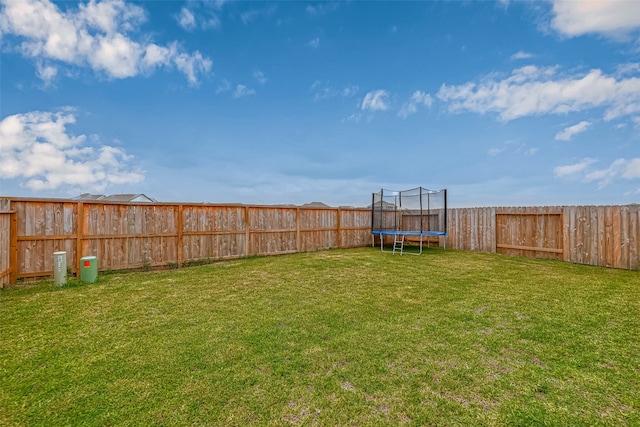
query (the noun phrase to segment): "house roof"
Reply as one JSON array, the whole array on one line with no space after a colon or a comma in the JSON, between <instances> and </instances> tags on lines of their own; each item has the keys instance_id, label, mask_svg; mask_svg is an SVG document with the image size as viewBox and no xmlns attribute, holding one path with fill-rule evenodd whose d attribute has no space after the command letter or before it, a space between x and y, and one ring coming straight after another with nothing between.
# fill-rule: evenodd
<instances>
[{"instance_id":1,"label":"house roof","mask_svg":"<svg viewBox=\"0 0 640 427\"><path fill-rule=\"evenodd\" d=\"M330 206L322 202L319 202L315 201L317 202L312 202L301 205L301 207L318 208L329 208Z\"/></svg>"},{"instance_id":2,"label":"house roof","mask_svg":"<svg viewBox=\"0 0 640 427\"><path fill-rule=\"evenodd\" d=\"M78 200L104 201L117 202L144 202L151 203L156 202L156 200L141 193L139 194L115 194L107 196L103 195L96 195L88 193L85 193L73 199Z\"/></svg>"},{"instance_id":3,"label":"house roof","mask_svg":"<svg viewBox=\"0 0 640 427\"><path fill-rule=\"evenodd\" d=\"M106 197L103 195L86 193L84 193L80 195L73 198L75 200L99 200L104 197Z\"/></svg>"}]
</instances>

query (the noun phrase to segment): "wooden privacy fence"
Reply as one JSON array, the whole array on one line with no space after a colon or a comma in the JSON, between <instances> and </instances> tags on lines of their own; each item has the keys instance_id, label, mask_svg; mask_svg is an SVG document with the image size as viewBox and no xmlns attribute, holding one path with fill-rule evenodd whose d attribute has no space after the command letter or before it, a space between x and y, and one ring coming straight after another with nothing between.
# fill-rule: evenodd
<instances>
[{"instance_id":1,"label":"wooden privacy fence","mask_svg":"<svg viewBox=\"0 0 640 427\"><path fill-rule=\"evenodd\" d=\"M0 202L0 221L0 287L22 278L49 276L53 274L53 251L66 251L69 271L77 273L80 257L96 255L100 271L148 267L178 267L189 262L250 256L280 254L331 248L362 247L370 244L371 210L355 208L313 208L234 205L113 203L64 200L4 198ZM448 210L447 248L562 260L577 263L636 270L640 270L640 205L621 206L585 206L498 208L456 208Z\"/></svg>"},{"instance_id":2,"label":"wooden privacy fence","mask_svg":"<svg viewBox=\"0 0 640 427\"><path fill-rule=\"evenodd\" d=\"M531 257L560 259L569 262L635 270L640 270L640 204L621 206L576 206L554 207L492 208L449 209L447 247L473 251L494 252Z\"/></svg>"},{"instance_id":3,"label":"wooden privacy fence","mask_svg":"<svg viewBox=\"0 0 640 427\"><path fill-rule=\"evenodd\" d=\"M63 200L25 199L15 198L3 203L16 213L0 215L0 224L0 274L4 284L19 279L53 275L53 251L66 251L69 272L76 273L82 256L97 256L99 270L112 270L151 267L177 267L189 262L242 257L256 255L271 255L323 249L364 246L370 243L370 210L354 208L312 208L232 205L117 203ZM4 224L11 219L17 220L12 233ZM5 253L16 258L4 264Z\"/></svg>"}]
</instances>

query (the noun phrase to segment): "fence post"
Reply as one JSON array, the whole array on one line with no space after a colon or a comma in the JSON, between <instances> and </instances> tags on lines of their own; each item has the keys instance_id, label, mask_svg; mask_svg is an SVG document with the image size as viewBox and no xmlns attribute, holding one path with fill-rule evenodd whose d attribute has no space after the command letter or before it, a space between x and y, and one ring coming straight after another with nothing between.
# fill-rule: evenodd
<instances>
[{"instance_id":1,"label":"fence post","mask_svg":"<svg viewBox=\"0 0 640 427\"><path fill-rule=\"evenodd\" d=\"M566 214L567 206L563 206L561 210L562 214L561 215L561 221L563 229L562 232L562 245L563 251L562 258L563 256L563 261L568 262L570 261L570 250L569 246L570 242L570 225L565 221L570 217Z\"/></svg>"},{"instance_id":2,"label":"fence post","mask_svg":"<svg viewBox=\"0 0 640 427\"><path fill-rule=\"evenodd\" d=\"M300 252L301 250L301 239L300 220L300 207L296 208L296 252Z\"/></svg>"},{"instance_id":3,"label":"fence post","mask_svg":"<svg viewBox=\"0 0 640 427\"><path fill-rule=\"evenodd\" d=\"M80 277L80 259L82 256L83 229L84 221L84 211L83 202L79 201L77 205L77 229L76 248L75 259L73 260L73 264L76 270L76 277Z\"/></svg>"},{"instance_id":4,"label":"fence post","mask_svg":"<svg viewBox=\"0 0 640 427\"><path fill-rule=\"evenodd\" d=\"M341 209L337 207L337 246L338 248L342 248L342 239L341 220Z\"/></svg>"},{"instance_id":5,"label":"fence post","mask_svg":"<svg viewBox=\"0 0 640 427\"><path fill-rule=\"evenodd\" d=\"M250 207L246 205L245 210L245 249L246 253L244 254L248 257L251 253L250 243L251 239L250 238Z\"/></svg>"},{"instance_id":6,"label":"fence post","mask_svg":"<svg viewBox=\"0 0 640 427\"><path fill-rule=\"evenodd\" d=\"M183 221L183 205L179 203L178 207L177 236L177 264L178 268L181 268L183 263L183 235L184 229L183 231L184 226Z\"/></svg>"},{"instance_id":7,"label":"fence post","mask_svg":"<svg viewBox=\"0 0 640 427\"><path fill-rule=\"evenodd\" d=\"M9 259L10 269L9 281L11 284L15 284L17 280L18 270L18 260L17 225L17 212L10 213L10 261Z\"/></svg>"}]
</instances>

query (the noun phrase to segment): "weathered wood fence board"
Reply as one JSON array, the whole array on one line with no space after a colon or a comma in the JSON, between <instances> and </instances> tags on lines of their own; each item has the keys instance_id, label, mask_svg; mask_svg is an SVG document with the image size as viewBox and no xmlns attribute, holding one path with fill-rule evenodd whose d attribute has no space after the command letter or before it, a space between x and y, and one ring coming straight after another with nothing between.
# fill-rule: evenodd
<instances>
[{"instance_id":1,"label":"weathered wood fence board","mask_svg":"<svg viewBox=\"0 0 640 427\"><path fill-rule=\"evenodd\" d=\"M17 216L15 212L8 211L0 212L0 289L11 283L15 282L16 278L17 264L17 255L18 251L16 238L17 236Z\"/></svg>"}]
</instances>

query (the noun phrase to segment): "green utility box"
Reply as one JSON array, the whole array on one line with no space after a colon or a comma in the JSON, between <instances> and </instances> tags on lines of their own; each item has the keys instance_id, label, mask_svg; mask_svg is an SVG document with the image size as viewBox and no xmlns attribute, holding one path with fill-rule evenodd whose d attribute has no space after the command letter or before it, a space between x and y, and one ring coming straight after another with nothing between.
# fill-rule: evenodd
<instances>
[{"instance_id":1,"label":"green utility box","mask_svg":"<svg viewBox=\"0 0 640 427\"><path fill-rule=\"evenodd\" d=\"M98 271L98 265L96 256L88 256L80 258L80 277L82 282L89 283L95 283L97 279Z\"/></svg>"}]
</instances>

